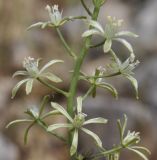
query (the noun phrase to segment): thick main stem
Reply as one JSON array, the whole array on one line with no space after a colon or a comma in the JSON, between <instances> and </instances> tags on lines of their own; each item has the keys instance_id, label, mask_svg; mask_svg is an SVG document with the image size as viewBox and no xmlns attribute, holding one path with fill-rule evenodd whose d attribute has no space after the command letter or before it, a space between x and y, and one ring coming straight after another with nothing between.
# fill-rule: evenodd
<instances>
[{"instance_id":1,"label":"thick main stem","mask_svg":"<svg viewBox=\"0 0 157 160\"><path fill-rule=\"evenodd\" d=\"M68 101L67 110L71 117L74 117L74 113L73 109L74 103L74 98L76 94L76 91L79 78L80 70L81 66L86 55L88 51L90 45L91 39L93 37L87 37L85 40L84 45L82 49L80 54L77 59L76 62L74 69L74 71L72 77L69 93ZM100 8L99 7L95 7L93 12L92 19L93 20L97 20ZM72 138L71 133L69 136L69 144L71 144Z\"/></svg>"}]
</instances>

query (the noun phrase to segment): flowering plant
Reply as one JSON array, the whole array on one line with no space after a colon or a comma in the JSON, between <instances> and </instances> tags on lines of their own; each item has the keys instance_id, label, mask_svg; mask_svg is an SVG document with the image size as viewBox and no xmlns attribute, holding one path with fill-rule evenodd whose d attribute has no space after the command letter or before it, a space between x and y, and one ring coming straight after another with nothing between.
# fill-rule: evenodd
<instances>
[{"instance_id":1,"label":"flowering plant","mask_svg":"<svg viewBox=\"0 0 157 160\"><path fill-rule=\"evenodd\" d=\"M116 99L118 96L118 92L111 84L106 82L106 78L118 76L124 77L130 81L134 88L136 93L136 97L138 100L138 82L133 76L135 67L140 63L136 58L132 45L122 37L138 37L137 35L129 31L119 31L123 21L109 16L105 28L97 21L100 9L105 4L106 0L92 0L94 10L92 11L87 6L84 0L80 0L80 1L90 18L83 16L73 17L71 16L63 18L63 12L59 10L58 4L51 7L47 4L46 9L48 12L50 20L46 22L39 22L32 25L27 29L30 29L36 27L41 27L42 29L49 27L56 30L60 39L68 53L73 59L74 63L74 68L72 74L71 83L68 91L65 91L55 86L55 83L59 83L63 80L56 75L45 70L54 64L64 62L61 60L52 60L45 65L40 70L39 67L40 59L35 60L34 58L29 57L24 59L23 66L25 70L15 72L13 76L24 76L25 78L16 84L12 91L12 99L16 96L17 92L22 85L26 83L26 95L30 94L33 88L34 81L36 80L53 90L64 96L67 100L67 104L65 108L59 104L51 100L49 95L44 96L40 106L27 109L26 113L29 117L24 119L14 120L7 125L7 128L19 123L29 123L29 125L26 129L24 136L25 143L27 142L29 130L35 125L40 125L45 131L58 138L70 146L69 149L69 156L75 160L85 160L86 156L79 153L78 149L79 137L79 133L80 131L92 137L98 148L98 153L94 153L87 158L94 160L104 157L108 160L119 160L122 150L126 149L136 153L145 160L148 160L146 153L150 153L149 150L144 147L137 145L140 141L140 136L139 132L134 132L128 131L126 136L125 133L127 122L127 116L124 114L124 123L120 120L117 121L120 137L120 143L112 148L108 150L105 149L101 140L98 135L86 128L86 125L91 124L107 124L108 120L102 117L99 117L86 120L87 115L82 112L83 110L84 102L89 95L95 97L97 96L96 92L97 88L102 88L112 93ZM77 20L76 19L83 20L88 23L89 28L82 34L83 40L83 46L79 54L77 54L73 51L64 38L60 30L61 26L70 21ZM111 63L95 68L93 75L88 75L80 70L86 56L90 48L94 48L102 45L104 53L109 53L112 59ZM129 51L129 56L123 63L120 59L117 54L112 48L113 41L117 41L123 44ZM77 88L79 80L83 80L89 83L90 86L86 93L76 98ZM64 123L48 124L46 123L45 118L55 115L63 115L68 121ZM55 132L58 128L67 128L68 133L68 137L64 137ZM103 42L96 44L92 44L92 39L94 35L97 35L103 37ZM45 113L44 111L46 104L51 104L53 110Z\"/></svg>"}]
</instances>

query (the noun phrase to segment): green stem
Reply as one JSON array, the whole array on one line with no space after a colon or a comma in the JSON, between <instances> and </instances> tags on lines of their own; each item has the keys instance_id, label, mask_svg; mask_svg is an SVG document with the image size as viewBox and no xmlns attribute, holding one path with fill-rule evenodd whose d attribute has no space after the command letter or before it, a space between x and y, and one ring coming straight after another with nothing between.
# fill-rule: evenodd
<instances>
[{"instance_id":1,"label":"green stem","mask_svg":"<svg viewBox=\"0 0 157 160\"><path fill-rule=\"evenodd\" d=\"M68 92L66 92L58 88L57 88L54 86L48 83L40 78L37 78L38 81L48 87L63 95L66 97L70 96L69 95Z\"/></svg>"},{"instance_id":2,"label":"green stem","mask_svg":"<svg viewBox=\"0 0 157 160\"><path fill-rule=\"evenodd\" d=\"M84 1L85 0L81 0L82 5L90 17L91 15L92 17L92 13L91 12L86 5Z\"/></svg>"},{"instance_id":3,"label":"green stem","mask_svg":"<svg viewBox=\"0 0 157 160\"><path fill-rule=\"evenodd\" d=\"M60 28L56 28L56 29L61 41L62 41L63 44L70 56L74 58L75 60L77 58L75 54L68 45L65 40L60 30L58 29Z\"/></svg>"},{"instance_id":4,"label":"green stem","mask_svg":"<svg viewBox=\"0 0 157 160\"><path fill-rule=\"evenodd\" d=\"M89 96L92 91L94 87L95 86L91 86L88 90L86 94L83 96L83 100L84 100Z\"/></svg>"},{"instance_id":5,"label":"green stem","mask_svg":"<svg viewBox=\"0 0 157 160\"><path fill-rule=\"evenodd\" d=\"M89 49L90 44L91 40L92 37L90 36L85 39L84 45L76 61L75 68L74 66L74 71L72 77L71 83L69 91L69 95L67 105L67 111L71 117L74 117L74 112L73 108L74 104L74 98L76 94L76 91L79 78L80 70L81 66L86 55ZM97 20L97 19L99 12L100 8L96 7L95 7L93 12L92 19L93 20ZM70 132L69 137L69 144L71 144L72 139L72 135ZM92 28L91 26L90 28Z\"/></svg>"}]
</instances>

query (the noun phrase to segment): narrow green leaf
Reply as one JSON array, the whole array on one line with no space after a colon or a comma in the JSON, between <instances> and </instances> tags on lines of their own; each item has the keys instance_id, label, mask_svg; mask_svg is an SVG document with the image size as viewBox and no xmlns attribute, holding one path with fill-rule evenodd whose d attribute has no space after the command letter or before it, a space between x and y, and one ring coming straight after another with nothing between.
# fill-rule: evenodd
<instances>
[{"instance_id":1,"label":"narrow green leaf","mask_svg":"<svg viewBox=\"0 0 157 160\"><path fill-rule=\"evenodd\" d=\"M128 31L122 31L117 33L116 34L115 36L117 37L122 36L126 36L135 38L140 37L132 32Z\"/></svg>"},{"instance_id":2,"label":"narrow green leaf","mask_svg":"<svg viewBox=\"0 0 157 160\"><path fill-rule=\"evenodd\" d=\"M82 97L77 97L77 113L81 113L82 111Z\"/></svg>"},{"instance_id":3,"label":"narrow green leaf","mask_svg":"<svg viewBox=\"0 0 157 160\"><path fill-rule=\"evenodd\" d=\"M82 37L88 37L92 35L99 34L103 34L99 32L99 31L95 29L91 29L86 31L82 34Z\"/></svg>"},{"instance_id":4,"label":"narrow green leaf","mask_svg":"<svg viewBox=\"0 0 157 160\"><path fill-rule=\"evenodd\" d=\"M7 128L12 127L12 126L17 124L20 123L32 122L34 120L22 119L18 119L20 120L15 120L10 122L6 127Z\"/></svg>"},{"instance_id":5,"label":"narrow green leaf","mask_svg":"<svg viewBox=\"0 0 157 160\"><path fill-rule=\"evenodd\" d=\"M28 81L30 79L26 79L22 80L15 85L15 86L12 90L12 98L11 96L12 100L16 95L17 92L21 86L22 85Z\"/></svg>"},{"instance_id":6,"label":"narrow green leaf","mask_svg":"<svg viewBox=\"0 0 157 160\"><path fill-rule=\"evenodd\" d=\"M145 156L147 155L145 155L141 152L135 149L129 147L128 149L134 152L139 155L142 159L147 160L149 159Z\"/></svg>"},{"instance_id":7,"label":"narrow green leaf","mask_svg":"<svg viewBox=\"0 0 157 160\"><path fill-rule=\"evenodd\" d=\"M26 84L26 94L29 95L30 94L32 90L33 84L34 79L29 79Z\"/></svg>"},{"instance_id":8,"label":"narrow green leaf","mask_svg":"<svg viewBox=\"0 0 157 160\"><path fill-rule=\"evenodd\" d=\"M57 76L52 73L48 72L46 73L42 73L40 76L44 77L53 82L58 83L63 81Z\"/></svg>"},{"instance_id":9,"label":"narrow green leaf","mask_svg":"<svg viewBox=\"0 0 157 160\"><path fill-rule=\"evenodd\" d=\"M28 74L28 72L26 71L18 71L14 73L12 77L14 78L15 77L21 75L27 76Z\"/></svg>"},{"instance_id":10,"label":"narrow green leaf","mask_svg":"<svg viewBox=\"0 0 157 160\"><path fill-rule=\"evenodd\" d=\"M59 124L55 124L48 126L47 130L48 132L52 132L57 129L60 128L72 128L73 127L72 124L67 124L63 123L65 124L61 123L57 123Z\"/></svg>"},{"instance_id":11,"label":"narrow green leaf","mask_svg":"<svg viewBox=\"0 0 157 160\"><path fill-rule=\"evenodd\" d=\"M112 44L112 40L108 39L107 39L104 44L103 49L105 53L109 52L111 48Z\"/></svg>"},{"instance_id":12,"label":"narrow green leaf","mask_svg":"<svg viewBox=\"0 0 157 160\"><path fill-rule=\"evenodd\" d=\"M47 63L47 64L42 67L39 73L41 73L45 70L52 65L56 63L63 63L65 61L59 60L51 60L51 61Z\"/></svg>"},{"instance_id":13,"label":"narrow green leaf","mask_svg":"<svg viewBox=\"0 0 157 160\"><path fill-rule=\"evenodd\" d=\"M134 88L136 93L136 98L139 99L138 90L138 83L136 79L130 75L126 74L124 76L130 81Z\"/></svg>"},{"instance_id":14,"label":"narrow green leaf","mask_svg":"<svg viewBox=\"0 0 157 160\"><path fill-rule=\"evenodd\" d=\"M85 121L83 125L91 124L94 123L105 124L109 121L108 120L100 117L96 118L95 118Z\"/></svg>"},{"instance_id":15,"label":"narrow green leaf","mask_svg":"<svg viewBox=\"0 0 157 160\"><path fill-rule=\"evenodd\" d=\"M52 107L56 109L57 110L66 117L69 121L73 123L73 119L71 117L64 108L60 105L56 103L52 102L51 103Z\"/></svg>"},{"instance_id":16,"label":"narrow green leaf","mask_svg":"<svg viewBox=\"0 0 157 160\"><path fill-rule=\"evenodd\" d=\"M96 134L89 130L85 128L81 128L81 130L85 132L85 133L89 135L95 140L99 147L102 147L102 143L100 139Z\"/></svg>"},{"instance_id":17,"label":"narrow green leaf","mask_svg":"<svg viewBox=\"0 0 157 160\"><path fill-rule=\"evenodd\" d=\"M113 39L123 44L130 52L131 53L135 52L133 50L133 49L132 45L124 39L119 38L115 38Z\"/></svg>"},{"instance_id":18,"label":"narrow green leaf","mask_svg":"<svg viewBox=\"0 0 157 160\"><path fill-rule=\"evenodd\" d=\"M74 132L72 144L70 150L70 155L72 156L76 153L78 145L78 131L76 128Z\"/></svg>"}]
</instances>

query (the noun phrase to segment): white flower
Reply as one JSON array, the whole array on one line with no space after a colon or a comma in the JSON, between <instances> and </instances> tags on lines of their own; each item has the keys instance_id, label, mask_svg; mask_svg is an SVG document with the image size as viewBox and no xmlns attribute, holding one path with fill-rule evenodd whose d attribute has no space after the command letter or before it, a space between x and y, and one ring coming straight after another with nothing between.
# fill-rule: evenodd
<instances>
[{"instance_id":1,"label":"white flower","mask_svg":"<svg viewBox=\"0 0 157 160\"><path fill-rule=\"evenodd\" d=\"M103 47L103 49L105 53L110 51L112 46L112 42L113 40L117 41L121 43L132 53L134 52L132 47L131 44L124 39L123 36L133 37L135 38L139 36L129 31L119 31L120 26L121 27L123 20L119 20L114 17L108 16L107 19L108 21L104 30L100 23L97 22L92 20L88 20L88 24L93 27L93 28L86 31L82 34L82 37L87 37L93 35L99 35L103 37L104 37L105 41Z\"/></svg>"},{"instance_id":2,"label":"white flower","mask_svg":"<svg viewBox=\"0 0 157 160\"><path fill-rule=\"evenodd\" d=\"M58 26L62 20L62 12L59 11L58 6L59 5L55 5L51 7L48 5L46 7L47 12L48 11L50 19L51 19L52 24L55 24L53 25Z\"/></svg>"},{"instance_id":3,"label":"white flower","mask_svg":"<svg viewBox=\"0 0 157 160\"><path fill-rule=\"evenodd\" d=\"M82 97L78 97L77 100L77 113L76 113L74 118L72 118L64 108L58 104L53 102L51 104L54 109L57 110L69 120L69 123L63 123L50 125L47 130L48 132L52 132L57 129L60 128L67 128L74 129L74 132L72 144L70 150L71 155L74 155L76 153L78 144L78 134L79 130L80 130L91 136L96 142L98 145L98 146L102 147L102 143L100 139L96 134L89 130L83 127L89 124L93 124L97 123L102 124L106 124L108 120L100 117L87 120L85 120L86 114L82 113Z\"/></svg>"},{"instance_id":4,"label":"white flower","mask_svg":"<svg viewBox=\"0 0 157 160\"><path fill-rule=\"evenodd\" d=\"M39 63L40 59L35 60L34 58L28 57L29 58L25 58L23 62L23 67L27 70L23 71L18 71L13 74L13 77L21 75L21 76L25 76L27 77L16 84L12 91L12 98L14 98L17 92L21 86L25 83L26 83L26 93L27 95L31 93L33 85L34 80L40 78L45 78L53 82L58 83L63 81L60 78L54 74L50 72L45 72L46 69L52 65L56 63L60 63L64 61L60 60L53 60L49 62L40 69L39 68Z\"/></svg>"},{"instance_id":5,"label":"white flower","mask_svg":"<svg viewBox=\"0 0 157 160\"><path fill-rule=\"evenodd\" d=\"M139 132L132 131L134 132L128 131L127 135L126 136L123 140L123 145L128 146L128 145L134 143L132 142L136 143L139 143L140 139L139 133L140 134Z\"/></svg>"}]
</instances>

